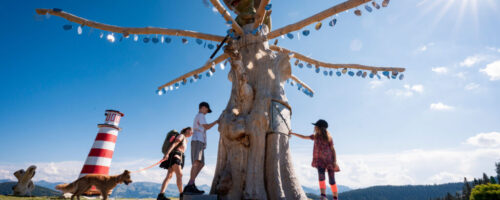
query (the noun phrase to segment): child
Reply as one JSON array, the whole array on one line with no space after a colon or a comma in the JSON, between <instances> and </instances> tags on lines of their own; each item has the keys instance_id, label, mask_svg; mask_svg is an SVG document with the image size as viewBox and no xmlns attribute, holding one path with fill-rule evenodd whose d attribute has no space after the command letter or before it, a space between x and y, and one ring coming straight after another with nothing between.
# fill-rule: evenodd
<instances>
[{"instance_id":1,"label":"child","mask_svg":"<svg viewBox=\"0 0 500 200\"><path fill-rule=\"evenodd\" d=\"M289 133L303 139L307 139L314 140L313 158L312 165L313 167L317 168L318 172L321 195L321 200L327 199L326 196L325 171L328 171L329 181L330 187L333 193L334 200L338 200L338 192L334 173L340 171L336 161L336 153L333 145L333 141L331 136L327 129L329 124L324 120L320 119L315 123L312 124L315 125L314 134L307 136L291 132Z\"/></svg>"},{"instance_id":2,"label":"child","mask_svg":"<svg viewBox=\"0 0 500 200\"><path fill-rule=\"evenodd\" d=\"M181 197L183 192L182 187L182 170L184 163L185 158L184 153L187 147L187 138L192 136L193 132L190 126L182 129L180 134L177 135L172 142L173 142L169 147L169 148L164 150L164 160L160 165L161 168L168 169L167 175L162 184L160 193L158 195L157 200L170 200L165 197L164 193L168 184L169 180L173 177L173 173L175 172L177 181L177 186Z\"/></svg>"}]
</instances>

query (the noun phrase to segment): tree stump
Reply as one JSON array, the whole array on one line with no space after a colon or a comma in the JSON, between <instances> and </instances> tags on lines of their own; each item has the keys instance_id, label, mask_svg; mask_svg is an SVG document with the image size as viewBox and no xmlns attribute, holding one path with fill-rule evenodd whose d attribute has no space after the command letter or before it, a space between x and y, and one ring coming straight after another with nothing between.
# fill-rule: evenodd
<instances>
[{"instance_id":1,"label":"tree stump","mask_svg":"<svg viewBox=\"0 0 500 200\"><path fill-rule=\"evenodd\" d=\"M211 194L218 194L220 199L307 199L294 173L289 148L289 135L291 109L287 102L284 90L284 84L291 76L290 55L270 50L266 35L269 29L265 25L256 35L246 34L237 40L230 40L224 51L230 56L231 69L228 76L232 84L231 95L227 106L220 117L219 129L220 135L217 164L211 190ZM244 26L246 33L251 32L251 24Z\"/></svg>"},{"instance_id":2,"label":"tree stump","mask_svg":"<svg viewBox=\"0 0 500 200\"><path fill-rule=\"evenodd\" d=\"M23 169L17 170L19 171L14 172L14 176L18 179L18 183L12 187L14 195L17 196L31 196L31 192L34 190L35 186L32 180L30 180L34 177L36 169L36 166L32 165L26 171Z\"/></svg>"}]
</instances>

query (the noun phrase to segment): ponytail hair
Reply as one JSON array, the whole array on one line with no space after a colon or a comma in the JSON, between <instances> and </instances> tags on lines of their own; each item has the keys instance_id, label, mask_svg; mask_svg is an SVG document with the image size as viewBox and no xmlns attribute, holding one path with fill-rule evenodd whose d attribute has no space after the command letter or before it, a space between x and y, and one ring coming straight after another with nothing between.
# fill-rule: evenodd
<instances>
[{"instance_id":1,"label":"ponytail hair","mask_svg":"<svg viewBox=\"0 0 500 200\"><path fill-rule=\"evenodd\" d=\"M320 136L318 137L325 141L330 141L331 137L329 132L326 128L322 127L316 126L318 128L319 132L316 133L316 136Z\"/></svg>"},{"instance_id":2,"label":"ponytail hair","mask_svg":"<svg viewBox=\"0 0 500 200\"><path fill-rule=\"evenodd\" d=\"M191 129L191 127L187 127L185 128L184 128L181 130L181 134L185 134L187 131Z\"/></svg>"}]
</instances>

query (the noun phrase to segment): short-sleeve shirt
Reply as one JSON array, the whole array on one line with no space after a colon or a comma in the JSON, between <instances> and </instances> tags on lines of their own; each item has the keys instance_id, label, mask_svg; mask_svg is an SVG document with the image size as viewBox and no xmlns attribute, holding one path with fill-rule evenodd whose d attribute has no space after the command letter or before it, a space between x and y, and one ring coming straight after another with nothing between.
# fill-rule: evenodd
<instances>
[{"instance_id":1,"label":"short-sleeve shirt","mask_svg":"<svg viewBox=\"0 0 500 200\"><path fill-rule=\"evenodd\" d=\"M314 135L314 134L309 136L314 142L313 154L312 167L319 168L328 169L332 170L336 167L333 164L334 159L333 158L333 153L332 149L333 145L333 140L328 141Z\"/></svg>"},{"instance_id":2,"label":"short-sleeve shirt","mask_svg":"<svg viewBox=\"0 0 500 200\"><path fill-rule=\"evenodd\" d=\"M195 117L193 125L193 132L192 141L198 141L202 142L206 144L206 131L204 127L201 125L206 124L207 124L205 117L205 114L201 113L198 113Z\"/></svg>"}]
</instances>

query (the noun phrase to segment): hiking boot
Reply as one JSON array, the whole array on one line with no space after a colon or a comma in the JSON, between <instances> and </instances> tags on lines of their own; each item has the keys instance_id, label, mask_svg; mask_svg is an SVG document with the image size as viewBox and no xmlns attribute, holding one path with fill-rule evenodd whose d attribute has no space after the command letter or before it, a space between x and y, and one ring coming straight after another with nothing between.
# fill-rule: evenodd
<instances>
[{"instance_id":1,"label":"hiking boot","mask_svg":"<svg viewBox=\"0 0 500 200\"><path fill-rule=\"evenodd\" d=\"M164 193L159 193L157 197L157 200L171 200L169 198L165 197Z\"/></svg>"},{"instance_id":2,"label":"hiking boot","mask_svg":"<svg viewBox=\"0 0 500 200\"><path fill-rule=\"evenodd\" d=\"M193 184L193 188L196 193L202 194L205 192L203 190L199 190L196 186L197 185Z\"/></svg>"},{"instance_id":3,"label":"hiking boot","mask_svg":"<svg viewBox=\"0 0 500 200\"><path fill-rule=\"evenodd\" d=\"M186 185L183 191L184 194L192 194L197 195L202 194L205 192L203 191L198 190L194 184L190 185Z\"/></svg>"}]
</instances>

